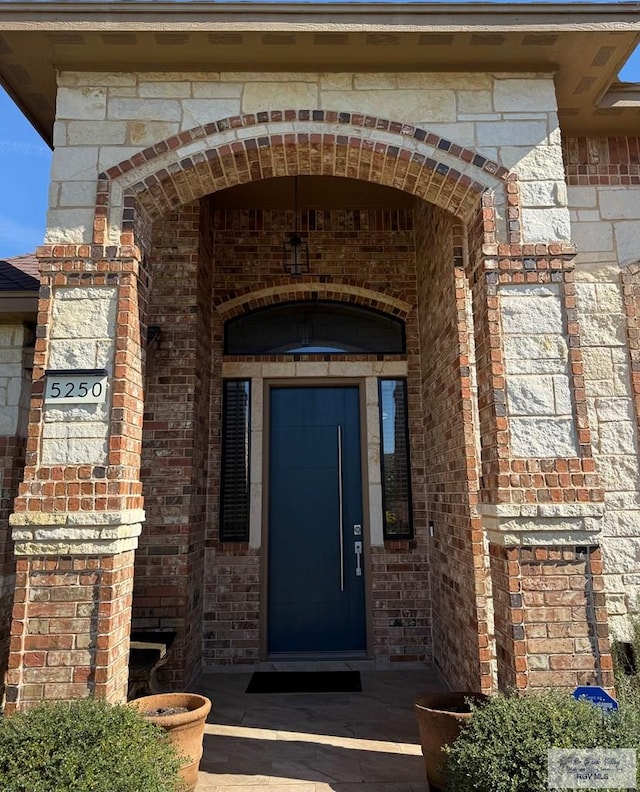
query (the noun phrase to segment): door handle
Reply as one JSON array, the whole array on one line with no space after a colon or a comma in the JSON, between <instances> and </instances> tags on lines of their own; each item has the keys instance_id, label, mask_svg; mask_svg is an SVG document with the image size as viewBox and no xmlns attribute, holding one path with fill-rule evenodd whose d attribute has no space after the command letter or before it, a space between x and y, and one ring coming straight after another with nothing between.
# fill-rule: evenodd
<instances>
[{"instance_id":1,"label":"door handle","mask_svg":"<svg viewBox=\"0 0 640 792\"><path fill-rule=\"evenodd\" d=\"M339 551L340 573L340 590L344 593L344 544L343 525L344 521L343 514L343 470L342 447L342 427L338 424L337 429L338 461L338 486L339 508Z\"/></svg>"},{"instance_id":2,"label":"door handle","mask_svg":"<svg viewBox=\"0 0 640 792\"><path fill-rule=\"evenodd\" d=\"M362 576L362 565L361 561L362 557L362 541L355 541L354 546L356 565L355 572L356 576Z\"/></svg>"}]
</instances>

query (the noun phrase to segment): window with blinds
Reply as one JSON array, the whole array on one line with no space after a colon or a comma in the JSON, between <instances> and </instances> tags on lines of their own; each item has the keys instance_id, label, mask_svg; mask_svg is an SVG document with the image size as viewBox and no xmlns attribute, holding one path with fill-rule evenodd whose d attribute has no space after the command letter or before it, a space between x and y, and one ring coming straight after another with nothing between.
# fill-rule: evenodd
<instances>
[{"instance_id":1,"label":"window with blinds","mask_svg":"<svg viewBox=\"0 0 640 792\"><path fill-rule=\"evenodd\" d=\"M405 539L413 536L407 407L406 381L402 379L380 379L379 384L379 393L382 452L381 456L383 495L384 525L384 536L388 539Z\"/></svg>"},{"instance_id":2,"label":"window with blinds","mask_svg":"<svg viewBox=\"0 0 640 792\"><path fill-rule=\"evenodd\" d=\"M223 384L222 443L221 503L220 508L220 542L244 542L249 540L249 480L250 458L250 380L225 380Z\"/></svg>"}]
</instances>

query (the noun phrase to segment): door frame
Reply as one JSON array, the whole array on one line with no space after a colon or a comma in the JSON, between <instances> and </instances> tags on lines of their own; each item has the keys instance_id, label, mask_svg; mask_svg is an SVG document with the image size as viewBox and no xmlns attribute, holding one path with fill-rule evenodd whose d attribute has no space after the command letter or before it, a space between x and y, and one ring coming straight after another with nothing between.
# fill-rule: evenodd
<instances>
[{"instance_id":1,"label":"door frame","mask_svg":"<svg viewBox=\"0 0 640 792\"><path fill-rule=\"evenodd\" d=\"M331 387L358 387L359 409L361 468L362 509L363 521L362 536L363 544L363 557L365 638L366 654L364 658L359 654L360 659L373 658L372 630L372 599L370 565L371 551L367 431L367 411L364 377L295 377L288 377L264 379L263 384L262 493L262 519L260 565L260 612L259 616L260 632L260 658L263 662L269 659L268 646L269 521L270 461L270 418L271 392L273 388L289 387L293 388L300 387L326 388ZM310 659L328 660L340 657L349 657L348 653L320 653L314 657L305 653L304 657ZM296 654L290 654L291 660L300 659Z\"/></svg>"}]
</instances>

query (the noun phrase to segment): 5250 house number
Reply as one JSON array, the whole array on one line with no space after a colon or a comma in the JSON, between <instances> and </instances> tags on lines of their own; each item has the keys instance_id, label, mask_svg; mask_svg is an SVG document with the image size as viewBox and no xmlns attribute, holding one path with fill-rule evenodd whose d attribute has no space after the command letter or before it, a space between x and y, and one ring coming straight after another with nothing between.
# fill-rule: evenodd
<instances>
[{"instance_id":1,"label":"5250 house number","mask_svg":"<svg viewBox=\"0 0 640 792\"><path fill-rule=\"evenodd\" d=\"M107 372L101 368L97 370L71 370L67 371L53 370L46 371L45 403L49 404L56 403L60 404L81 403L102 403L106 401L107 386Z\"/></svg>"}]
</instances>

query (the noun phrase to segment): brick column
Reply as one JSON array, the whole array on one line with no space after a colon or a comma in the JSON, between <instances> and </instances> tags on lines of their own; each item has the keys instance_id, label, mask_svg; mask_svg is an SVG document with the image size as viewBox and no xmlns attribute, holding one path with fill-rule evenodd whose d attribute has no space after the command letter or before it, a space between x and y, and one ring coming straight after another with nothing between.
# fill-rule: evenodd
<instances>
[{"instance_id":1,"label":"brick column","mask_svg":"<svg viewBox=\"0 0 640 792\"><path fill-rule=\"evenodd\" d=\"M560 244L483 245L474 277L474 312L476 320L479 400L482 440L481 516L490 551L498 680L500 688L522 690L540 687L569 687L588 682L612 686L611 663L598 536L603 516L603 493L594 465L584 386L579 326L576 315L572 245Z\"/></svg>"},{"instance_id":2,"label":"brick column","mask_svg":"<svg viewBox=\"0 0 640 792\"><path fill-rule=\"evenodd\" d=\"M108 248L84 246L47 246L39 250L42 278L34 367L34 379L27 444L25 474L11 519L17 564L17 573L6 696L8 711L23 708L36 701L94 695L116 702L126 698L133 560L144 516L139 476L142 421L142 375L140 302L145 300L145 288L138 278L139 261L136 248ZM44 404L45 369L106 368L109 388L105 404Z\"/></svg>"},{"instance_id":3,"label":"brick column","mask_svg":"<svg viewBox=\"0 0 640 792\"><path fill-rule=\"evenodd\" d=\"M597 684L612 689L613 679L600 549L594 546L506 547L491 543L490 549L494 594L495 623L499 687L503 690L513 689L520 691L539 688L560 687L572 688L581 685Z\"/></svg>"}]
</instances>

